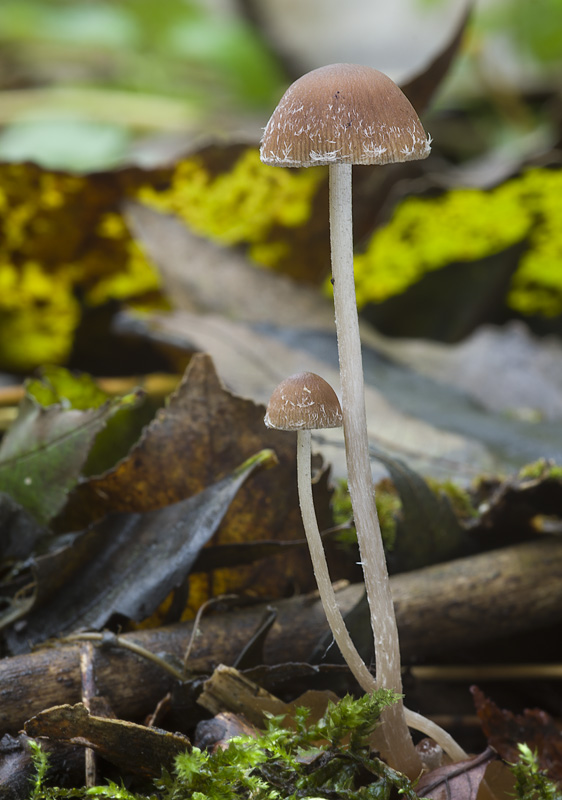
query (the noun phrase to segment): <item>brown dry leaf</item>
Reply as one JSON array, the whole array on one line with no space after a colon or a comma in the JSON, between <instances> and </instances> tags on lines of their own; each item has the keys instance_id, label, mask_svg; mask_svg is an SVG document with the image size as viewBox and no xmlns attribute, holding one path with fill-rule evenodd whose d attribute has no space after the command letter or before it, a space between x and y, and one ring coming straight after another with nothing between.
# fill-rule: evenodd
<instances>
[{"instance_id":1,"label":"brown dry leaf","mask_svg":"<svg viewBox=\"0 0 562 800\"><path fill-rule=\"evenodd\" d=\"M265 448L273 449L279 461L279 466L255 475L250 483L239 491L211 544L227 544L268 540L296 541L304 538L296 488L296 441L293 434L267 429L263 423L264 407L229 392L219 380L209 355L198 354L192 360L183 380L166 407L145 430L141 439L128 456L112 470L81 485L71 495L60 525L66 530L81 528L111 511L149 511L192 496L229 473L244 459ZM296 585L303 591L313 588L308 554L303 548L235 570L225 569L191 578L189 606L195 610L210 596L223 593L249 591L257 595L280 596L292 591ZM325 476L316 486L317 511L321 528L330 526L329 499Z\"/></svg>"},{"instance_id":2,"label":"brown dry leaf","mask_svg":"<svg viewBox=\"0 0 562 800\"><path fill-rule=\"evenodd\" d=\"M490 746L494 748L502 758L510 762L517 762L519 758L518 743L526 743L532 750L537 752L540 768L546 772L552 781L562 781L562 728L550 715L539 709L525 709L522 714L515 714L508 710L501 709L476 686L472 686L471 690L482 728Z\"/></svg>"},{"instance_id":3,"label":"brown dry leaf","mask_svg":"<svg viewBox=\"0 0 562 800\"><path fill-rule=\"evenodd\" d=\"M430 798L434 800L476 800L483 777L489 764L495 759L497 755L489 748L481 754L468 760L446 765L422 776L416 787L417 794L424 798Z\"/></svg>"},{"instance_id":4,"label":"brown dry leaf","mask_svg":"<svg viewBox=\"0 0 562 800\"><path fill-rule=\"evenodd\" d=\"M175 757L180 753L191 749L190 741L186 736L143 726L126 721L93 716L82 703L73 706L67 705L55 706L40 713L26 722L25 731L31 737L44 736L57 741L66 741L93 749L104 758L124 771L150 778L160 777L163 767L169 770L173 769Z\"/></svg>"},{"instance_id":5,"label":"brown dry leaf","mask_svg":"<svg viewBox=\"0 0 562 800\"><path fill-rule=\"evenodd\" d=\"M82 628L102 629L113 616L143 622L158 609L170 593L185 585L186 579L201 549L215 533L229 506L241 486L257 468L277 463L271 450L266 450L249 459L231 474L187 499L144 513L121 512L107 515L73 538L71 543L51 553L33 559L32 564L36 585L33 607L26 617L24 627L16 625L6 631L6 638L13 653L22 652L37 642Z\"/></svg>"}]
</instances>

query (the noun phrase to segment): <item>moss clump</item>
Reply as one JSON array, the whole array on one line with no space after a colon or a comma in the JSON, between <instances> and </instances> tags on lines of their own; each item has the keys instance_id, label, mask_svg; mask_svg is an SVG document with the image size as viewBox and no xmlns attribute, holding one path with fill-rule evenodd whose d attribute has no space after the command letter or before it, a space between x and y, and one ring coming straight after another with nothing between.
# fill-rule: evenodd
<instances>
[{"instance_id":1,"label":"moss clump","mask_svg":"<svg viewBox=\"0 0 562 800\"><path fill-rule=\"evenodd\" d=\"M543 458L526 465L521 468L518 473L518 478L523 480L528 479L528 480L560 479L562 478L562 466Z\"/></svg>"},{"instance_id":2,"label":"moss clump","mask_svg":"<svg viewBox=\"0 0 562 800\"><path fill-rule=\"evenodd\" d=\"M375 232L364 253L356 256L355 263L358 304L379 303L402 292L428 272L455 262L472 261L492 255L527 238L528 246L513 277L507 298L508 307L526 315L539 314L550 317L562 313L562 228L560 224L560 198L562 194L562 169L533 168L491 190L458 189L433 198L410 197L398 205L389 223Z\"/></svg>"},{"instance_id":3,"label":"moss clump","mask_svg":"<svg viewBox=\"0 0 562 800\"><path fill-rule=\"evenodd\" d=\"M226 800L293 800L317 797L342 797L348 800L377 800L389 797L393 790L408 800L418 800L412 784L407 778L371 755L369 739L379 720L382 710L396 701L397 696L389 690L381 690L357 699L346 697L336 704L330 703L323 717L315 723L308 722L309 711L305 708L298 709L288 728L283 717L271 717L265 733L232 738L226 750L219 748L212 754L197 747L176 757L174 775L165 774L155 782L155 791L148 795L136 794L115 783L83 789L66 790L45 787L47 762L38 745L32 744L37 774L30 799L58 800L69 797L86 798L94 796L130 800Z\"/></svg>"},{"instance_id":4,"label":"moss clump","mask_svg":"<svg viewBox=\"0 0 562 800\"><path fill-rule=\"evenodd\" d=\"M105 179L44 170L33 164L5 164L0 166L0 364L3 369L26 371L46 362L62 364L67 360L82 313L82 305L98 305L112 299L131 299L159 289L159 276L130 234L118 209L125 188L119 185L118 176Z\"/></svg>"},{"instance_id":5,"label":"moss clump","mask_svg":"<svg viewBox=\"0 0 562 800\"><path fill-rule=\"evenodd\" d=\"M397 526L397 517L402 507L402 502L393 483L390 479L383 479L377 484L376 505L385 549L392 550L395 541ZM353 512L346 479L340 481L337 485L332 498L333 517L335 525L344 525L353 521ZM339 541L343 543L357 543L355 528L351 527L341 532L338 537Z\"/></svg>"},{"instance_id":6,"label":"moss clump","mask_svg":"<svg viewBox=\"0 0 562 800\"><path fill-rule=\"evenodd\" d=\"M479 512L475 507L470 494L467 490L459 486L450 480L442 481L438 481L429 477L425 479L430 489L436 494L444 494L448 499L457 518L463 520L467 520L478 517Z\"/></svg>"},{"instance_id":7,"label":"moss clump","mask_svg":"<svg viewBox=\"0 0 562 800\"><path fill-rule=\"evenodd\" d=\"M519 750L519 761L509 766L515 778L515 797L519 800L562 800L562 791L547 776L539 767L537 754L533 752L527 744L521 743L517 746Z\"/></svg>"}]
</instances>

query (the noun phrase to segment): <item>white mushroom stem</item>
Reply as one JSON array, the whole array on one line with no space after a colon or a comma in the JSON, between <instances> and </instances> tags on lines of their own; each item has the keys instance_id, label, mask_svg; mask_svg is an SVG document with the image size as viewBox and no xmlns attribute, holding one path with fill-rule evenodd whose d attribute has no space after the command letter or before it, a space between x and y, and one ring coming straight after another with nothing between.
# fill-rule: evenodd
<instances>
[{"instance_id":1,"label":"white mushroom stem","mask_svg":"<svg viewBox=\"0 0 562 800\"><path fill-rule=\"evenodd\" d=\"M352 189L352 164L337 163L329 166L330 192L330 228L333 287L341 382L342 409L348 481L373 631L377 685L402 694L401 671L398 634L375 499L369 454L361 347L353 266ZM400 702L384 710L385 736L389 749L385 757L401 771L411 777L419 774L421 763L412 741L404 716L403 704Z\"/></svg>"},{"instance_id":2,"label":"white mushroom stem","mask_svg":"<svg viewBox=\"0 0 562 800\"><path fill-rule=\"evenodd\" d=\"M319 593L329 626L342 655L361 688L368 693L375 691L377 687L376 681L358 652L350 636L338 605L331 580L321 537L317 522L313 499L311 468L311 430L298 430L297 435L297 477L299 501L303 523ZM435 739L451 759L457 761L466 758L466 754L453 738L435 723L412 711L404 708L407 724ZM381 736L377 744L386 757L391 757L387 738L388 723L381 730Z\"/></svg>"},{"instance_id":3,"label":"white mushroom stem","mask_svg":"<svg viewBox=\"0 0 562 800\"><path fill-rule=\"evenodd\" d=\"M360 686L365 692L370 693L376 688L375 680L354 645L339 609L330 577L322 540L317 522L313 500L311 470L311 430L298 430L297 435L297 477L299 501L303 523L319 593L329 626L342 655Z\"/></svg>"}]
</instances>

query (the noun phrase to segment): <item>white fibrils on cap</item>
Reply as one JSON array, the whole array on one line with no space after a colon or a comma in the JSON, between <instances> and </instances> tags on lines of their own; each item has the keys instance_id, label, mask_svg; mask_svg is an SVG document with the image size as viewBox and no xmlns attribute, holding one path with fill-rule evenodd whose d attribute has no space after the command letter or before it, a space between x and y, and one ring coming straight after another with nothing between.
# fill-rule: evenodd
<instances>
[{"instance_id":1,"label":"white fibrils on cap","mask_svg":"<svg viewBox=\"0 0 562 800\"><path fill-rule=\"evenodd\" d=\"M264 421L267 427L276 429L296 431L301 430L310 430L339 427L342 425L342 413L340 403L332 387L322 378L315 373L305 372L293 375L281 382L271 395Z\"/></svg>"},{"instance_id":2,"label":"white fibrils on cap","mask_svg":"<svg viewBox=\"0 0 562 800\"><path fill-rule=\"evenodd\" d=\"M427 158L429 154L431 139L426 134L416 112L402 91L388 76L370 67L348 64L334 64L311 71L294 82L284 94L266 126L261 144L260 157L264 163L275 166L297 167L339 163L364 164L382 164Z\"/></svg>"}]
</instances>

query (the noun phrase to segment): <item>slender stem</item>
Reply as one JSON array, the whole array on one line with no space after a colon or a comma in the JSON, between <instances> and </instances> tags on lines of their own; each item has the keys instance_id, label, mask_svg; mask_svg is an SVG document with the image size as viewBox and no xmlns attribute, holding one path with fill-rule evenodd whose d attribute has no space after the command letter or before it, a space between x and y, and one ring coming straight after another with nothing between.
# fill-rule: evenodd
<instances>
[{"instance_id":1,"label":"slender stem","mask_svg":"<svg viewBox=\"0 0 562 800\"><path fill-rule=\"evenodd\" d=\"M304 527L319 593L329 626L341 653L357 681L365 692L370 693L376 689L375 679L359 654L350 636L340 611L330 577L324 549L317 522L313 501L311 471L311 430L298 430L297 435L297 475L299 500Z\"/></svg>"},{"instance_id":2,"label":"slender stem","mask_svg":"<svg viewBox=\"0 0 562 800\"><path fill-rule=\"evenodd\" d=\"M365 581L366 592L371 614L378 685L402 693L398 635L375 499L369 455L361 348L353 268L353 241L351 184L352 165L338 163L329 166L330 184L330 228L335 312L341 379L342 405L348 481ZM383 713L389 750L384 756L401 771L411 777L419 774L420 762L405 721L402 702L385 709Z\"/></svg>"}]
</instances>

